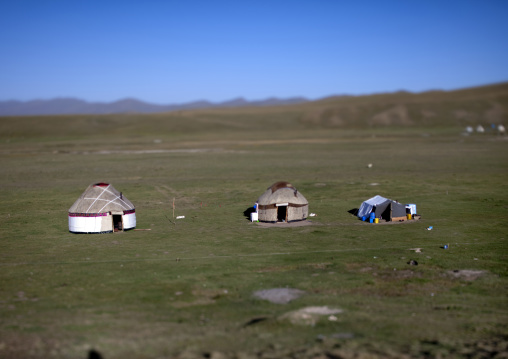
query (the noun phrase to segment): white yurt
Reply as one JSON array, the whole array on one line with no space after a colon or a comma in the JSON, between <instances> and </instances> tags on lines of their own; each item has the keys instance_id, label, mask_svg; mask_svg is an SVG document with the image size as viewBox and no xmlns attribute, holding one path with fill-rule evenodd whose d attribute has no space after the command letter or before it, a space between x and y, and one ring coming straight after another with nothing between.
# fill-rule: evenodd
<instances>
[{"instance_id":1,"label":"white yurt","mask_svg":"<svg viewBox=\"0 0 508 359\"><path fill-rule=\"evenodd\" d=\"M293 186L289 182L281 182L276 182L265 191L258 199L256 205L256 209L258 216L258 220L262 222L269 222L273 223L282 222L289 222L305 220L308 215L308 200Z\"/></svg>"},{"instance_id":2,"label":"white yurt","mask_svg":"<svg viewBox=\"0 0 508 359\"><path fill-rule=\"evenodd\" d=\"M106 233L129 230L136 228L136 218L134 205L110 184L101 182L90 185L69 209L68 217L69 221L69 231L72 233Z\"/></svg>"}]
</instances>

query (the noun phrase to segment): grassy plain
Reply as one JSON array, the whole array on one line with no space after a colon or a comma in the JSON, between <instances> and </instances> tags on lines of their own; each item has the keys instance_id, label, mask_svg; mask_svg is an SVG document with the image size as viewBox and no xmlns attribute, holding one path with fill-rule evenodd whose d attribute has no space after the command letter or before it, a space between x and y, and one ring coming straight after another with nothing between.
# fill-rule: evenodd
<instances>
[{"instance_id":1,"label":"grassy plain","mask_svg":"<svg viewBox=\"0 0 508 359\"><path fill-rule=\"evenodd\" d=\"M475 357L491 357L508 351L508 245L506 241L508 221L508 140L492 132L465 136L457 124L365 127L310 124L297 107L273 109L191 111L173 114L0 118L0 199L0 358L86 358L89 349L98 350L104 358L232 358ZM100 181L110 182L136 206L137 228L151 230L99 235L75 235L68 232L67 210L89 184ZM269 185L278 180L288 180L309 199L312 225L292 228L266 228L250 222L244 214ZM348 212L376 193L406 203L416 203L422 220L404 224L369 225L360 221ZM334 321L325 316L312 326L294 324L279 318L286 313L309 306L326 306L343 310ZM287 304L275 304L252 297L256 290L285 287L301 289L307 294ZM175 215L185 215L185 219L173 220L172 201L176 203ZM407 264L416 259L418 266Z\"/></svg>"}]
</instances>

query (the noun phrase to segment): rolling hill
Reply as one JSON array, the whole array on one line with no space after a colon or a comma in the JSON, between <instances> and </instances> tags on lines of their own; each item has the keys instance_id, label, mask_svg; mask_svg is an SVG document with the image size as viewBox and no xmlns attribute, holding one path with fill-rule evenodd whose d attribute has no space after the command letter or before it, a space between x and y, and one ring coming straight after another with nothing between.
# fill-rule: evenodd
<instances>
[{"instance_id":1,"label":"rolling hill","mask_svg":"<svg viewBox=\"0 0 508 359\"><path fill-rule=\"evenodd\" d=\"M380 128L392 126L403 127L460 127L481 125L487 129L495 125L508 123L508 82L486 86L450 91L431 91L419 93L400 92L357 96L334 96L314 101L307 101L303 99L282 100L274 99L254 102L238 99L215 105L203 101L176 108L156 107L134 100L126 100L115 103L116 113L104 104L86 105L80 100L54 100L53 105L60 103L60 115L37 115L35 107L30 111L35 114L25 116L5 115L8 111L4 109L0 118L0 130L7 136L16 134L25 136L37 133L55 134L64 131L63 126L74 129L77 134L96 133L98 130L113 134L142 133L199 133L243 132L250 133L272 131L287 133L288 129L295 130L303 129Z\"/></svg>"},{"instance_id":2,"label":"rolling hill","mask_svg":"<svg viewBox=\"0 0 508 359\"><path fill-rule=\"evenodd\" d=\"M17 101L13 100L9 101L0 101L0 116L52 115L69 114L100 114L123 113L154 113L185 110L192 109L224 107L263 106L269 106L285 104L292 104L306 102L305 98L298 97L286 99L270 98L264 100L254 101L248 101L242 98L238 98L219 103L214 103L207 101L196 101L182 104L162 105L149 103L131 98L124 99L109 103L99 102L88 102L83 100L72 98L58 98L47 100Z\"/></svg>"}]
</instances>

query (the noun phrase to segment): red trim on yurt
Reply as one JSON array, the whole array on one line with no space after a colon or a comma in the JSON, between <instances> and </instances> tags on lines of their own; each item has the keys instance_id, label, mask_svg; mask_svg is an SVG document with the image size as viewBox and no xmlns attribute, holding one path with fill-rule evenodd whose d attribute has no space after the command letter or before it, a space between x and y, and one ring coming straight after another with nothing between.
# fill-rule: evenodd
<instances>
[{"instance_id":1,"label":"red trim on yurt","mask_svg":"<svg viewBox=\"0 0 508 359\"><path fill-rule=\"evenodd\" d=\"M69 217L99 217L106 216L109 214L107 213L69 213Z\"/></svg>"},{"instance_id":2,"label":"red trim on yurt","mask_svg":"<svg viewBox=\"0 0 508 359\"><path fill-rule=\"evenodd\" d=\"M106 187L110 185L107 183L102 182L94 184L94 187Z\"/></svg>"},{"instance_id":3,"label":"red trim on yurt","mask_svg":"<svg viewBox=\"0 0 508 359\"><path fill-rule=\"evenodd\" d=\"M132 210L127 210L123 211L123 213L124 215L129 214L135 213L135 209L130 209Z\"/></svg>"}]
</instances>

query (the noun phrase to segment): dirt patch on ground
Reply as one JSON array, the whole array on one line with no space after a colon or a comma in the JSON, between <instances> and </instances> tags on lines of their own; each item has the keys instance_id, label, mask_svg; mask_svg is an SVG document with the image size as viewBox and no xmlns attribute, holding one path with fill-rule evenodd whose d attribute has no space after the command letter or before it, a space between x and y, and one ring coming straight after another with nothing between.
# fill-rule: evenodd
<instances>
[{"instance_id":1,"label":"dirt patch on ground","mask_svg":"<svg viewBox=\"0 0 508 359\"><path fill-rule=\"evenodd\" d=\"M311 307L307 307L294 311L289 312L284 314L277 319L282 320L286 320L293 324L298 325L302 325L313 326L320 320L324 317L328 317L328 320L333 321L337 321L337 317L334 315L337 314L342 313L342 310L337 308L330 308L326 306L315 306Z\"/></svg>"},{"instance_id":2,"label":"dirt patch on ground","mask_svg":"<svg viewBox=\"0 0 508 359\"><path fill-rule=\"evenodd\" d=\"M264 267L256 271L258 273L262 273L281 272L285 272L294 270L298 269L296 265L288 265L286 266L274 266Z\"/></svg>"},{"instance_id":3,"label":"dirt patch on ground","mask_svg":"<svg viewBox=\"0 0 508 359\"><path fill-rule=\"evenodd\" d=\"M192 299L187 301L183 300L175 300L170 304L176 308L186 308L195 306L199 306L210 305L216 303L216 300L228 294L228 290L224 289L205 289L200 288L192 290ZM182 292L175 293L177 298L185 293Z\"/></svg>"},{"instance_id":4,"label":"dirt patch on ground","mask_svg":"<svg viewBox=\"0 0 508 359\"><path fill-rule=\"evenodd\" d=\"M425 358L506 358L508 354L508 340L506 336L468 343L461 343L453 345L436 341L420 341L412 344L411 348L407 348L404 352L371 344L358 345L355 341L350 342L347 340L354 337L354 333L334 333L328 337L324 336L317 337L315 345L309 345L287 348L280 345L273 344L261 350L254 352L210 352L198 353L190 351L185 351L172 356L176 359L185 359L194 358L198 359L217 358L223 359L252 358L262 359L283 358L313 359L320 358L361 359L402 359Z\"/></svg>"},{"instance_id":5,"label":"dirt patch on ground","mask_svg":"<svg viewBox=\"0 0 508 359\"><path fill-rule=\"evenodd\" d=\"M453 277L455 278L462 279L468 281L473 281L485 275L488 272L481 270L454 270L452 271L448 271L447 273Z\"/></svg>"},{"instance_id":6,"label":"dirt patch on ground","mask_svg":"<svg viewBox=\"0 0 508 359\"><path fill-rule=\"evenodd\" d=\"M379 223L371 223L367 220L365 221L361 221L361 219L359 224L372 225L391 225L395 224L412 223L416 223L420 221L421 220L421 216L418 216L413 219L409 220L403 219L405 220L395 220L393 221L379 220Z\"/></svg>"},{"instance_id":7,"label":"dirt patch on ground","mask_svg":"<svg viewBox=\"0 0 508 359\"><path fill-rule=\"evenodd\" d=\"M286 223L284 222L273 223L259 222L254 222L259 226L265 228L288 228L301 227L308 226L316 224L309 220L305 220L303 221L298 221Z\"/></svg>"},{"instance_id":8,"label":"dirt patch on ground","mask_svg":"<svg viewBox=\"0 0 508 359\"><path fill-rule=\"evenodd\" d=\"M310 263L308 264L291 265L281 266L274 266L264 267L256 271L258 273L281 272L291 271L300 269L321 270L325 270L333 263Z\"/></svg>"},{"instance_id":9,"label":"dirt patch on ground","mask_svg":"<svg viewBox=\"0 0 508 359\"><path fill-rule=\"evenodd\" d=\"M272 303L281 304L286 304L293 300L297 299L306 293L302 290L290 288L272 288L274 289L269 289L257 291L253 293L253 296L259 299L266 300Z\"/></svg>"}]
</instances>

